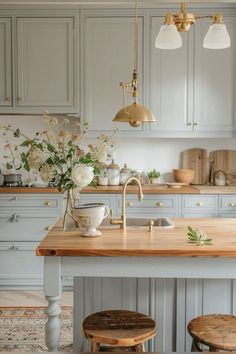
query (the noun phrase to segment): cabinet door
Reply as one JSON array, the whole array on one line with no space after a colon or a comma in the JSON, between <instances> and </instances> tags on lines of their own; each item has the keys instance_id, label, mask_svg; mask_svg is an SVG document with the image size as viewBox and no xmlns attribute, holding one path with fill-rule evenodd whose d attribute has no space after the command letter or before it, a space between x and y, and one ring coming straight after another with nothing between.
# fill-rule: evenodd
<instances>
[{"instance_id":1,"label":"cabinet door","mask_svg":"<svg viewBox=\"0 0 236 354\"><path fill-rule=\"evenodd\" d=\"M90 135L96 135L101 132L111 132L116 125L124 135L134 135L143 130L142 126L138 128L131 128L128 123L114 123L112 120L118 111L123 107L122 90L119 84L121 81L130 82L132 78L133 66L134 19L127 17L105 17L101 18L85 18L85 26L83 36L85 39L83 44L85 53L83 65L84 79L84 86L82 90L84 96L83 105L82 119L89 123L89 131ZM138 71L139 89L139 101L142 102L142 68L143 62L142 58L143 48L143 19L139 17ZM125 105L131 104L131 93L126 93Z\"/></svg>"},{"instance_id":2,"label":"cabinet door","mask_svg":"<svg viewBox=\"0 0 236 354\"><path fill-rule=\"evenodd\" d=\"M0 106L12 106L12 78L11 57L11 19L7 18L0 18Z\"/></svg>"},{"instance_id":3,"label":"cabinet door","mask_svg":"<svg viewBox=\"0 0 236 354\"><path fill-rule=\"evenodd\" d=\"M17 105L27 107L27 106L34 107L40 106L52 110L50 107L74 106L74 84L73 35L73 18L17 18L17 24L18 55L17 59L18 79Z\"/></svg>"},{"instance_id":4,"label":"cabinet door","mask_svg":"<svg viewBox=\"0 0 236 354\"><path fill-rule=\"evenodd\" d=\"M234 70L235 60L235 41L236 19L229 18L225 18L225 22L231 38L231 48L220 50L203 49L203 39L208 30L210 22L200 23L196 24L195 35L195 61L194 112L194 130L208 133L207 137L211 131L216 136L231 135L235 127L234 111L235 89L234 91L235 74Z\"/></svg>"},{"instance_id":5,"label":"cabinet door","mask_svg":"<svg viewBox=\"0 0 236 354\"><path fill-rule=\"evenodd\" d=\"M192 110L193 89L192 85L193 59L193 34L194 28L187 34L182 34L183 42L182 48L175 50L162 50L155 48L155 40L163 22L163 18L153 17L151 24L151 46L150 51L151 55L150 60L150 106L158 122L150 125L150 130L154 132L162 132L161 136L180 136L180 132L193 131L192 120L193 115Z\"/></svg>"}]
</instances>

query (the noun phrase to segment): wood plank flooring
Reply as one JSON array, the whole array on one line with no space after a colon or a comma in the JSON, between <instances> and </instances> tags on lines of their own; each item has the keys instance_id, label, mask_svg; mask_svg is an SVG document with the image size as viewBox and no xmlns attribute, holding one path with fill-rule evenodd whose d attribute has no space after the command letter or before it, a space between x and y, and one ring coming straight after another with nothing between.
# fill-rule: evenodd
<instances>
[{"instance_id":1,"label":"wood plank flooring","mask_svg":"<svg viewBox=\"0 0 236 354\"><path fill-rule=\"evenodd\" d=\"M33 307L31 306L40 307L47 306L47 302L44 298L43 292L41 291L16 291L13 290L9 291L0 291L0 307ZM62 295L61 300L60 302L61 306L72 306L73 304L73 296L72 292L67 291L69 292L63 292Z\"/></svg>"}]
</instances>

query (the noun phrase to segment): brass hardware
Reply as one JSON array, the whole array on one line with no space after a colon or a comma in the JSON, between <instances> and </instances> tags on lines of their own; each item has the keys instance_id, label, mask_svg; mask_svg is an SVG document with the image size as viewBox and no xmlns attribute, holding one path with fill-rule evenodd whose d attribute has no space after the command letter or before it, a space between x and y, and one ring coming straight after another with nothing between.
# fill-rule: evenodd
<instances>
[{"instance_id":1,"label":"brass hardware","mask_svg":"<svg viewBox=\"0 0 236 354\"><path fill-rule=\"evenodd\" d=\"M188 121L187 126L191 126L193 124L189 122Z\"/></svg>"},{"instance_id":2,"label":"brass hardware","mask_svg":"<svg viewBox=\"0 0 236 354\"><path fill-rule=\"evenodd\" d=\"M134 206L133 205L133 203L131 202L127 202L127 206L130 207Z\"/></svg>"},{"instance_id":3,"label":"brass hardware","mask_svg":"<svg viewBox=\"0 0 236 354\"><path fill-rule=\"evenodd\" d=\"M168 13L166 14L164 24L166 25L175 24L178 31L181 32L188 32L190 28L193 24L195 24L196 20L207 18L212 19L214 24L222 24L224 23L222 14L211 15L201 16L196 16L192 13L186 11L186 6L184 2L181 2L181 8L179 13L175 14Z\"/></svg>"},{"instance_id":4,"label":"brass hardware","mask_svg":"<svg viewBox=\"0 0 236 354\"><path fill-rule=\"evenodd\" d=\"M118 225L118 223L121 227L121 229L126 229L126 191L128 184L129 184L133 181L135 181L138 185L139 189L138 198L139 201L143 200L143 195L142 186L139 179L135 177L131 177L129 178L128 178L123 186L122 199L122 208L121 217L118 219L111 219L110 222L113 225Z\"/></svg>"},{"instance_id":5,"label":"brass hardware","mask_svg":"<svg viewBox=\"0 0 236 354\"><path fill-rule=\"evenodd\" d=\"M10 97L6 97L5 100L5 101L10 102L11 100L11 98Z\"/></svg>"},{"instance_id":6,"label":"brass hardware","mask_svg":"<svg viewBox=\"0 0 236 354\"><path fill-rule=\"evenodd\" d=\"M232 207L236 206L236 204L233 202L232 202L228 204L230 205L228 206Z\"/></svg>"},{"instance_id":7,"label":"brass hardware","mask_svg":"<svg viewBox=\"0 0 236 354\"><path fill-rule=\"evenodd\" d=\"M193 125L196 126L199 124L195 122Z\"/></svg>"},{"instance_id":8,"label":"brass hardware","mask_svg":"<svg viewBox=\"0 0 236 354\"><path fill-rule=\"evenodd\" d=\"M158 207L160 207L164 205L162 202L157 202L156 205Z\"/></svg>"},{"instance_id":9,"label":"brass hardware","mask_svg":"<svg viewBox=\"0 0 236 354\"><path fill-rule=\"evenodd\" d=\"M133 77L131 82L121 82L120 85L123 91L123 107L116 115L112 121L119 122L127 122L133 127L137 127L146 122L155 122L156 120L154 116L151 111L147 108L137 103L138 91L137 67L138 51L138 0L135 0L135 12L134 35L134 44L133 48L134 54L134 62ZM125 92L131 93L133 98L133 102L130 106L125 106Z\"/></svg>"},{"instance_id":10,"label":"brass hardware","mask_svg":"<svg viewBox=\"0 0 236 354\"><path fill-rule=\"evenodd\" d=\"M14 245L12 246L7 250L11 251L15 251L19 250L19 247Z\"/></svg>"},{"instance_id":11,"label":"brass hardware","mask_svg":"<svg viewBox=\"0 0 236 354\"><path fill-rule=\"evenodd\" d=\"M198 202L197 201L196 206L203 206L205 204L202 202Z\"/></svg>"},{"instance_id":12,"label":"brass hardware","mask_svg":"<svg viewBox=\"0 0 236 354\"><path fill-rule=\"evenodd\" d=\"M148 230L151 234L153 231L154 221L152 220L150 220L149 223L149 228Z\"/></svg>"},{"instance_id":13,"label":"brass hardware","mask_svg":"<svg viewBox=\"0 0 236 354\"><path fill-rule=\"evenodd\" d=\"M17 102L21 101L21 97L17 96Z\"/></svg>"},{"instance_id":14,"label":"brass hardware","mask_svg":"<svg viewBox=\"0 0 236 354\"><path fill-rule=\"evenodd\" d=\"M51 206L52 204L53 203L49 201L45 201L44 204L46 206Z\"/></svg>"},{"instance_id":15,"label":"brass hardware","mask_svg":"<svg viewBox=\"0 0 236 354\"><path fill-rule=\"evenodd\" d=\"M49 226L46 226L45 229L47 231L51 230L53 228Z\"/></svg>"}]
</instances>

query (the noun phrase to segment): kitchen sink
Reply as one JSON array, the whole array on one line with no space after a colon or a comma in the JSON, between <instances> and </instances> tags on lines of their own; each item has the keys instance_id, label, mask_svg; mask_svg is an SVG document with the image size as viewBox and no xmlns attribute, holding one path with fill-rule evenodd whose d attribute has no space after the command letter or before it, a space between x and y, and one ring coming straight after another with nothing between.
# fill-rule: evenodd
<instances>
[{"instance_id":1,"label":"kitchen sink","mask_svg":"<svg viewBox=\"0 0 236 354\"><path fill-rule=\"evenodd\" d=\"M155 227L155 229L162 229L173 228L174 226L174 224L172 220L168 218L164 217L160 217L158 218L128 218L126 219L126 223L127 227L149 227L150 223L150 221L153 221L153 227ZM111 226L111 223L110 224L111 218L106 218L106 220L105 218L100 226ZM112 225L112 226L117 227L121 227L118 225Z\"/></svg>"}]
</instances>

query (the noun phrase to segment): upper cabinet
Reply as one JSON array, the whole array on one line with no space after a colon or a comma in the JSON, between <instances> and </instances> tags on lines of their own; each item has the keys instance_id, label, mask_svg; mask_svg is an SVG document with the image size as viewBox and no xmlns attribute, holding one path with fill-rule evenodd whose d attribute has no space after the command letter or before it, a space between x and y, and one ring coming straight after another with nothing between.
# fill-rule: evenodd
<instances>
[{"instance_id":1,"label":"upper cabinet","mask_svg":"<svg viewBox=\"0 0 236 354\"><path fill-rule=\"evenodd\" d=\"M183 44L182 48L175 50L162 50L155 48L155 39L163 23L163 17L153 17L151 20L151 46L150 51L151 55L150 60L150 107L156 117L157 122L150 125L150 133L155 133L163 136L171 134L172 136L179 135L179 132L187 132L192 130L192 115L193 117L192 106L188 103L191 102L193 91L192 89L193 79L192 75L193 71L193 34L194 29L188 33L182 35L183 39Z\"/></svg>"},{"instance_id":2,"label":"upper cabinet","mask_svg":"<svg viewBox=\"0 0 236 354\"><path fill-rule=\"evenodd\" d=\"M78 37L76 33L77 29L77 17L73 15L65 16L49 16L45 17L19 16L15 15L10 18L0 18L0 99L1 113L42 113L45 109L52 113L78 113L78 102L77 98L78 94L78 82L77 67L78 63L77 42Z\"/></svg>"},{"instance_id":3,"label":"upper cabinet","mask_svg":"<svg viewBox=\"0 0 236 354\"><path fill-rule=\"evenodd\" d=\"M22 107L46 107L49 111L53 110L57 107L74 107L74 67L73 24L73 18L17 18L17 106Z\"/></svg>"},{"instance_id":4,"label":"upper cabinet","mask_svg":"<svg viewBox=\"0 0 236 354\"><path fill-rule=\"evenodd\" d=\"M132 78L134 54L133 53L134 29L134 18L130 17L110 16L112 17L87 17L85 16L83 20L83 30L82 34L83 42L83 86L81 91L83 99L83 103L81 115L83 121L89 123L89 135L96 135L100 132L111 132L116 125L123 135L131 136L141 134L144 127L133 129L127 124L111 122L115 115L123 106L122 90L119 85L120 81L130 82ZM143 18L139 18L138 25L139 36L138 51L138 69L139 91L139 101L142 102L143 62L144 49L143 46ZM125 105L131 104L131 94L127 93L125 99Z\"/></svg>"},{"instance_id":5,"label":"upper cabinet","mask_svg":"<svg viewBox=\"0 0 236 354\"><path fill-rule=\"evenodd\" d=\"M12 60L11 53L11 18L0 18L0 106L12 106L12 75L11 64Z\"/></svg>"},{"instance_id":6,"label":"upper cabinet","mask_svg":"<svg viewBox=\"0 0 236 354\"><path fill-rule=\"evenodd\" d=\"M235 95L235 82L236 78L235 73L236 64L235 49L235 44L236 18L229 18L225 17L225 23L231 38L231 48L220 50L212 50L203 48L202 44L204 36L209 28L209 23L200 23L196 24L195 37L195 52L194 93L194 118L195 130L199 132L204 132L207 136L214 135L226 135L231 133L235 128L235 113L234 109Z\"/></svg>"}]
</instances>

